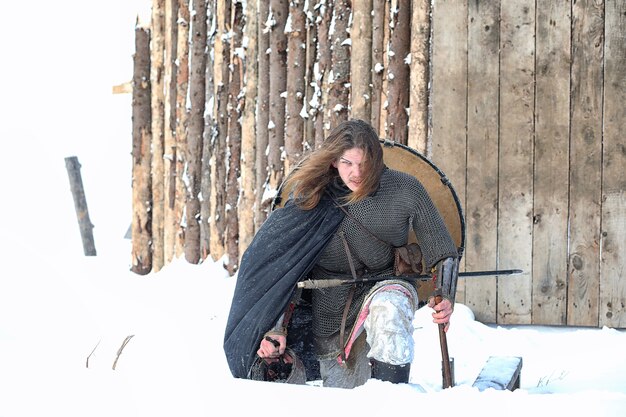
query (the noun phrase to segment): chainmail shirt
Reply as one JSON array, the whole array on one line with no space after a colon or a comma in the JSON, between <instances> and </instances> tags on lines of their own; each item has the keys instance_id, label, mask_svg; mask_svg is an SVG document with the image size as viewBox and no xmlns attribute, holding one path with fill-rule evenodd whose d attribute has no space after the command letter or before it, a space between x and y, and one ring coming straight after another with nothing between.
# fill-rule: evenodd
<instances>
[{"instance_id":1,"label":"chainmail shirt","mask_svg":"<svg viewBox=\"0 0 626 417\"><path fill-rule=\"evenodd\" d=\"M393 265L394 259L393 248L407 244L410 228L414 229L427 269L443 258L457 255L456 247L439 213L422 185L415 177L402 172L386 168L382 173L379 187L374 193L357 203L345 206L351 216L346 215L336 232L324 250L318 262L312 271L312 279L326 279L341 276L345 278L351 277L349 262L340 233L344 233L357 274L365 273L380 276L393 276ZM340 346L331 346L336 343L327 343L331 339L337 339L346 302L351 286L345 285L336 287L313 290L312 296L313 308L313 332L317 339L327 339L325 343L316 342L319 355L329 354L328 349L338 350ZM349 309L346 326L346 333L352 327L364 299L374 283L366 283L358 285ZM369 232L356 222L356 218ZM337 180L342 183L338 176Z\"/></svg>"}]
</instances>

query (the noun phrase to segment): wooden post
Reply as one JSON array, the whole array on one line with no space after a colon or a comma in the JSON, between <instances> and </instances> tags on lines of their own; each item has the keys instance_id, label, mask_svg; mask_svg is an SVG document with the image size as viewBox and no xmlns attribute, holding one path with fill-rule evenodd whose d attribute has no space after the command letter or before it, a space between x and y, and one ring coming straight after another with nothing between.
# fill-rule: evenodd
<instances>
[{"instance_id":1,"label":"wooden post","mask_svg":"<svg viewBox=\"0 0 626 417\"><path fill-rule=\"evenodd\" d=\"M228 97L228 138L227 149L229 157L225 164L227 168L226 183L226 211L224 240L225 244L225 251L228 256L228 261L223 264L231 276L236 273L239 263L239 204L240 193L241 152L242 132L240 123L244 96L243 81L242 75L243 67L241 56L237 51L243 50L243 33L244 29L243 12L243 5L239 2L233 2L231 10L232 18L230 26L232 35L231 42L231 54L230 59L232 71L230 75Z\"/></svg>"},{"instance_id":2,"label":"wooden post","mask_svg":"<svg viewBox=\"0 0 626 417\"><path fill-rule=\"evenodd\" d=\"M150 43L151 33L149 28L137 21L135 29L135 53L133 57L132 106L132 211L131 234L132 245L131 254L131 271L144 276L152 271L152 196L151 157L152 132L151 93L150 72L151 65L150 58Z\"/></svg>"},{"instance_id":3,"label":"wooden post","mask_svg":"<svg viewBox=\"0 0 626 417\"><path fill-rule=\"evenodd\" d=\"M186 177L185 173L188 162L188 135L189 113L187 102L189 92L190 72L189 62L190 54L190 45L189 40L191 13L189 6L189 0L178 0L177 40L176 52L177 56L176 93L176 125L175 129L176 149L175 153L176 161L175 174L173 219L176 224L176 234L174 238L174 259L182 256L184 252L185 237L187 232L185 222L186 190Z\"/></svg>"},{"instance_id":4,"label":"wooden post","mask_svg":"<svg viewBox=\"0 0 626 417\"><path fill-rule=\"evenodd\" d=\"M255 197L256 177L255 168L257 151L255 142L257 129L255 121L258 83L258 75L257 60L258 54L257 43L258 23L257 19L258 9L256 2L248 2L244 10L244 19L245 23L243 37L248 39L243 62L243 82L245 86L244 101L241 117L242 142L241 147L241 194L238 207L239 223L239 244L238 252L240 256L244 253L252 240L255 233L254 224L254 219L256 196Z\"/></svg>"},{"instance_id":5,"label":"wooden post","mask_svg":"<svg viewBox=\"0 0 626 417\"><path fill-rule=\"evenodd\" d=\"M332 2L323 7L315 9L315 18L318 23L317 30L317 49L316 53L317 65L317 69L314 74L317 91L317 99L314 101L316 110L315 121L314 119L315 148L320 147L324 140L325 136L325 128L324 128L326 117L324 113L328 103L328 98L329 82L332 63L331 60L331 45L329 37L333 11L334 6Z\"/></svg>"},{"instance_id":6,"label":"wooden post","mask_svg":"<svg viewBox=\"0 0 626 417\"><path fill-rule=\"evenodd\" d=\"M213 147L212 141L217 131L215 123L216 117L215 92L215 65L214 67L215 54L206 54L205 91L205 105L202 158L201 190L202 198L200 204L200 249L202 259L206 259L210 253L211 241L211 205L213 181L212 172ZM207 18L207 22L213 22L216 18L216 0L209 0L206 5ZM210 50L214 50L216 38L216 26L212 24L207 33L207 44Z\"/></svg>"},{"instance_id":7,"label":"wooden post","mask_svg":"<svg viewBox=\"0 0 626 417\"><path fill-rule=\"evenodd\" d=\"M257 95L257 119L256 124L259 128L256 133L255 173L256 189L256 209L254 214L255 230L258 230L265 220L268 215L271 199L265 198L265 189L268 182L268 159L266 153L269 142L269 87L270 83L269 74L269 55L267 52L269 48L269 30L267 32L264 24L257 25L258 55L258 79L256 91ZM269 2L258 2L258 10L259 22L266 22L269 15Z\"/></svg>"},{"instance_id":8,"label":"wooden post","mask_svg":"<svg viewBox=\"0 0 626 417\"><path fill-rule=\"evenodd\" d=\"M209 251L213 260L216 261L224 255L225 249L226 207L226 176L227 156L226 156L228 132L228 97L230 74L230 48L231 2L230 0L217 0L215 5L216 27L213 59L215 96L215 135L212 141L212 159L210 176L212 180L210 198L210 216L209 225L211 234Z\"/></svg>"},{"instance_id":9,"label":"wooden post","mask_svg":"<svg viewBox=\"0 0 626 417\"><path fill-rule=\"evenodd\" d=\"M267 157L269 170L269 189L273 192L278 189L284 177L284 162L282 156L285 143L285 99L283 94L287 89L287 37L285 29L289 12L289 0L270 0L270 13L273 22L269 37L270 46L269 59L269 109L270 119L268 128L269 132L269 144Z\"/></svg>"},{"instance_id":10,"label":"wooden post","mask_svg":"<svg viewBox=\"0 0 626 417\"><path fill-rule=\"evenodd\" d=\"M428 118L430 71L431 12L431 2L422 1L420 2L413 2L411 11L410 46L411 59L410 64L409 103L408 138L407 145L428 157L430 151Z\"/></svg>"},{"instance_id":11,"label":"wooden post","mask_svg":"<svg viewBox=\"0 0 626 417\"><path fill-rule=\"evenodd\" d=\"M349 89L345 87L350 84L350 49L348 45L350 41L348 32L349 24L349 20L352 12L351 3L346 0L334 1L331 25L331 30L329 30L329 40L331 47L331 62L332 78L329 73L329 79L328 98L324 123L325 134L334 128L342 122L348 120L349 110Z\"/></svg>"},{"instance_id":12,"label":"wooden post","mask_svg":"<svg viewBox=\"0 0 626 417\"><path fill-rule=\"evenodd\" d=\"M393 26L390 36L390 46L392 54L389 54L389 61L387 78L388 82L387 138L399 143L406 145L408 140L408 122L409 118L406 110L409 106L409 90L410 80L409 67L406 62L406 57L410 54L411 25L411 5L409 0L399 0L396 5L390 13L390 19Z\"/></svg>"},{"instance_id":13,"label":"wooden post","mask_svg":"<svg viewBox=\"0 0 626 417\"><path fill-rule=\"evenodd\" d=\"M372 79L372 17L372 0L365 0L353 3L353 21L351 31L351 56L350 63L351 85L351 117L358 118L370 122L371 115Z\"/></svg>"},{"instance_id":14,"label":"wooden post","mask_svg":"<svg viewBox=\"0 0 626 417\"><path fill-rule=\"evenodd\" d=\"M381 113L383 97L381 93L383 88L384 54L385 7L386 2L373 2L372 17L372 38L371 79L372 86L371 89L372 94L371 99L371 123L374 129L379 135L384 137L384 129L381 129Z\"/></svg>"},{"instance_id":15,"label":"wooden post","mask_svg":"<svg viewBox=\"0 0 626 417\"><path fill-rule=\"evenodd\" d=\"M178 90L177 75L178 69L177 65L178 59L177 51L178 35L178 20L179 16L178 9L178 2L174 0L165 0L163 42L165 50L163 85L164 85L164 96L163 103L164 107L163 132L163 259L164 265L169 263L176 257L175 252L176 241L180 225L180 220L176 212L176 204L177 160L178 156L177 141L177 94Z\"/></svg>"},{"instance_id":16,"label":"wooden post","mask_svg":"<svg viewBox=\"0 0 626 417\"><path fill-rule=\"evenodd\" d=\"M301 114L303 107L305 92L306 52L303 48L306 44L306 17L303 2L291 1L289 7L289 20L292 24L286 26L285 31L287 35L287 65L286 84L285 131L285 149L286 154L284 170L286 176L302 157L303 153L304 129L304 120Z\"/></svg>"},{"instance_id":17,"label":"wooden post","mask_svg":"<svg viewBox=\"0 0 626 417\"><path fill-rule=\"evenodd\" d=\"M184 248L185 257L188 262L196 264L202 259L200 247L201 236L200 223L201 200L202 164L203 140L206 88L206 56L205 52L207 39L207 10L205 1L194 0L192 4L191 23L191 52L189 72L190 79L189 88L189 95L190 109L187 128L186 171L187 180L185 205L186 221Z\"/></svg>"},{"instance_id":18,"label":"wooden post","mask_svg":"<svg viewBox=\"0 0 626 417\"><path fill-rule=\"evenodd\" d=\"M165 193L164 184L164 130L165 110L164 83L165 61L165 0L152 0L152 7L150 49L151 55L150 59L151 67L150 73L151 95L151 159L152 181L151 232L152 268L153 272L158 272L164 265L164 224L165 218L164 209Z\"/></svg>"},{"instance_id":19,"label":"wooden post","mask_svg":"<svg viewBox=\"0 0 626 417\"><path fill-rule=\"evenodd\" d=\"M73 197L78 221L85 255L88 256L96 256L96 251L92 232L93 226L90 220L80 171L80 164L76 156L64 158L69 177L71 190Z\"/></svg>"}]
</instances>

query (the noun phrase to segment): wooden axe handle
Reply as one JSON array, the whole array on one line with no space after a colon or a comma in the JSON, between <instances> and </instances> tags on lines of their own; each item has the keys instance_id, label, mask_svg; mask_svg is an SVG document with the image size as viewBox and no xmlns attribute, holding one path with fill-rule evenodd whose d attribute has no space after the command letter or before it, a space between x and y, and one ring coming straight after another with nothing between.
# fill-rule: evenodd
<instances>
[{"instance_id":1,"label":"wooden axe handle","mask_svg":"<svg viewBox=\"0 0 626 417\"><path fill-rule=\"evenodd\" d=\"M447 339L445 331L445 324L439 324L439 333L441 352L442 356L443 376L443 389L448 388L453 386L452 375L451 367L450 362L448 350ZM442 300L442 296L438 294L435 297L435 305L440 303Z\"/></svg>"}]
</instances>

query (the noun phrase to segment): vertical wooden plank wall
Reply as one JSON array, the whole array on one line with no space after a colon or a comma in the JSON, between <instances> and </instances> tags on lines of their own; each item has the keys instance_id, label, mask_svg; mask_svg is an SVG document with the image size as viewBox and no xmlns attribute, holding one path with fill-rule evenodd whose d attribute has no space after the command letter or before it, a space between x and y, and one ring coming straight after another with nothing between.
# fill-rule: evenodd
<instances>
[{"instance_id":1,"label":"vertical wooden plank wall","mask_svg":"<svg viewBox=\"0 0 626 417\"><path fill-rule=\"evenodd\" d=\"M567 249L568 189L564 186L568 180L569 152L569 110L571 14L571 5L569 1L537 2L535 86L536 90L533 211L532 321L544 324L561 325L566 323L567 293Z\"/></svg>"},{"instance_id":2,"label":"vertical wooden plank wall","mask_svg":"<svg viewBox=\"0 0 626 417\"><path fill-rule=\"evenodd\" d=\"M600 243L602 127L601 107L602 103L603 81L602 65L604 28L603 23L603 4L592 0L580 0L573 2L572 13L572 57L570 165L569 192L570 242L567 323L573 325L598 326Z\"/></svg>"},{"instance_id":3,"label":"vertical wooden plank wall","mask_svg":"<svg viewBox=\"0 0 626 417\"><path fill-rule=\"evenodd\" d=\"M600 306L599 325L620 328L626 327L626 284L624 278L626 259L626 176L626 141L624 137L626 130L626 5L624 1L606 2L605 15L604 85L603 138L602 197L602 212L600 296Z\"/></svg>"},{"instance_id":4,"label":"vertical wooden plank wall","mask_svg":"<svg viewBox=\"0 0 626 417\"><path fill-rule=\"evenodd\" d=\"M437 1L433 7L433 32L432 65L434 69L432 79L432 160L448 177L458 195L462 208L465 204L466 152L467 65L467 3L460 4L456 1ZM460 281L457 291L457 298L461 303L464 299L464 283Z\"/></svg>"},{"instance_id":5,"label":"vertical wooden plank wall","mask_svg":"<svg viewBox=\"0 0 626 417\"><path fill-rule=\"evenodd\" d=\"M534 96L534 80L535 2L530 0L501 3L500 107L499 182L498 253L498 267L502 269L517 268L524 270L525 274L514 279L503 278L498 280L498 304L497 308L498 322L517 324L531 324L531 306L532 294L530 273L532 266L532 179Z\"/></svg>"},{"instance_id":6,"label":"vertical wooden plank wall","mask_svg":"<svg viewBox=\"0 0 626 417\"><path fill-rule=\"evenodd\" d=\"M466 280L457 298L469 306L479 320L508 324L536 324L626 327L626 286L623 282L626 239L626 154L623 133L626 129L626 15L624 2L580 1L536 2L527 0L512 2L466 2L467 10L456 2L433 1L433 37L431 111L433 161L447 174L464 203L466 226L465 271L517 268L525 270L524 276ZM466 78L466 97L461 81ZM465 101L467 115L462 114Z\"/></svg>"},{"instance_id":7,"label":"vertical wooden plank wall","mask_svg":"<svg viewBox=\"0 0 626 417\"><path fill-rule=\"evenodd\" d=\"M496 2L485 4L469 1L468 20L468 75L467 148L466 225L466 241L465 264L467 271L496 270L497 237L498 177L498 130L499 96L500 5ZM465 280L465 304L474 311L478 321L496 322L496 277L486 277L475 280Z\"/></svg>"}]
</instances>

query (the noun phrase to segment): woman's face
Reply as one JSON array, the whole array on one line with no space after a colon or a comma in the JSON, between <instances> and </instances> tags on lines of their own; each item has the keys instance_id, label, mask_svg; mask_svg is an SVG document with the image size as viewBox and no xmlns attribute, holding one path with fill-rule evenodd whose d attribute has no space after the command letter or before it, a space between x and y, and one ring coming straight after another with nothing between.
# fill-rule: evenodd
<instances>
[{"instance_id":1,"label":"woman's face","mask_svg":"<svg viewBox=\"0 0 626 417\"><path fill-rule=\"evenodd\" d=\"M356 191L361 185L363 178L362 163L364 156L363 150L359 148L352 148L345 151L339 159L331 164L338 170L338 171L341 178L351 191Z\"/></svg>"}]
</instances>

